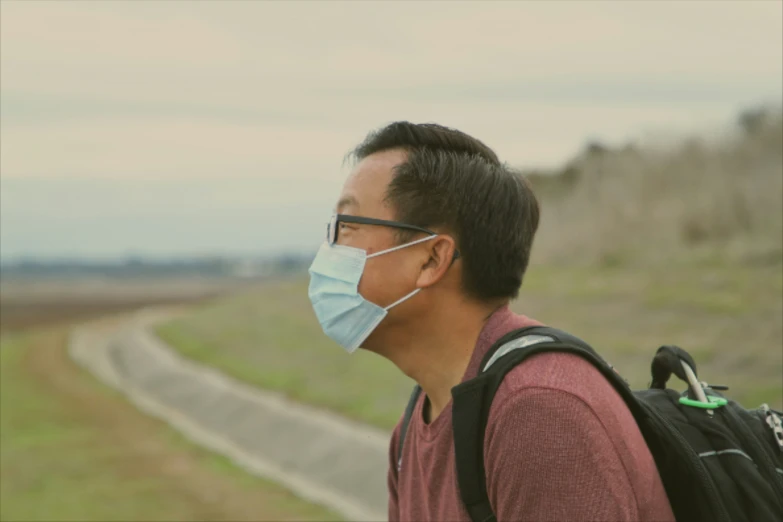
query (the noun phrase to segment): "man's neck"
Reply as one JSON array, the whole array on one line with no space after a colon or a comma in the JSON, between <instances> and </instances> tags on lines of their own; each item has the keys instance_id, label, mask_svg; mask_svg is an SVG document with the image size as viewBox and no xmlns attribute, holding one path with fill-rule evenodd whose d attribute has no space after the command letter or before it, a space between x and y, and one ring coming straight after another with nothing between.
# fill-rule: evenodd
<instances>
[{"instance_id":1,"label":"man's neck","mask_svg":"<svg viewBox=\"0 0 783 522\"><path fill-rule=\"evenodd\" d=\"M487 320L500 305L496 304L492 306L476 304L468 307L463 301L459 306L449 307L444 306L434 307L435 313L427 318L426 323L399 333L399 339L386 339L387 346L406 347L385 355L407 375L420 385L429 400L429 405L425 419L430 422L438 417L451 399L451 389L461 382L472 357L478 338Z\"/></svg>"}]
</instances>

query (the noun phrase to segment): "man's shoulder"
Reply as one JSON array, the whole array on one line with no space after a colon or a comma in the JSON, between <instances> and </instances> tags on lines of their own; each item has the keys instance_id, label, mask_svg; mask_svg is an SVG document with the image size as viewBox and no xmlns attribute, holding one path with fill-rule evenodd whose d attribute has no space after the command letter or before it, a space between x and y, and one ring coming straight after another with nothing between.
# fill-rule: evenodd
<instances>
[{"instance_id":1,"label":"man's shoulder","mask_svg":"<svg viewBox=\"0 0 783 522\"><path fill-rule=\"evenodd\" d=\"M493 410L497 411L505 402L529 395L534 392L537 396L546 395L558 396L569 395L578 402L582 403L598 417L615 416L620 409L620 420L631 423L632 419L624 406L624 401L602 374L588 361L577 355L559 352L549 352L534 355L508 372L497 391L492 405L490 418Z\"/></svg>"},{"instance_id":2,"label":"man's shoulder","mask_svg":"<svg viewBox=\"0 0 783 522\"><path fill-rule=\"evenodd\" d=\"M622 460L633 460L636 453L647 451L644 440L633 416L622 398L609 381L591 363L577 355L559 352L548 352L534 355L508 372L492 400L486 428L485 452L493 449L503 455L509 445L514 446L521 439L526 441L527 449L536 448L542 452L549 447L552 437L558 438L556 431L567 426L571 437L577 437L599 454L604 456L623 448L618 456Z\"/></svg>"},{"instance_id":3,"label":"man's shoulder","mask_svg":"<svg viewBox=\"0 0 783 522\"><path fill-rule=\"evenodd\" d=\"M577 355L558 352L535 355L511 370L499 388L492 403L484 441L484 457L490 501L499 519L537 518L551 516L556 512L559 519L591 518L605 520L673 520L664 489L656 472L655 463L630 412L615 389L592 364Z\"/></svg>"}]
</instances>

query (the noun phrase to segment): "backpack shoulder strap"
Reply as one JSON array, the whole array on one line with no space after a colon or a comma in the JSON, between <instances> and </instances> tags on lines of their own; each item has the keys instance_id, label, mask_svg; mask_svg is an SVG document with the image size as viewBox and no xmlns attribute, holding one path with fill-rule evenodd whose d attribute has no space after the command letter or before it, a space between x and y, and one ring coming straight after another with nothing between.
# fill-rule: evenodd
<instances>
[{"instance_id":1,"label":"backpack shoulder strap","mask_svg":"<svg viewBox=\"0 0 783 522\"><path fill-rule=\"evenodd\" d=\"M404 443L410 421L421 391L422 391L420 385L415 385L405 410L400 432L398 449L397 469L398 473L401 467Z\"/></svg>"},{"instance_id":2,"label":"backpack shoulder strap","mask_svg":"<svg viewBox=\"0 0 783 522\"><path fill-rule=\"evenodd\" d=\"M452 409L456 467L458 484L463 502L473 522L497 522L489 500L486 485L486 473L484 463L484 435L493 398L504 377L509 371L529 357L538 353L555 351L573 353L583 357L596 366L621 394L626 401L633 401L629 406L637 410L632 413L643 415L640 405L636 402L628 385L611 366L598 356L587 343L562 331L546 327L527 327L510 332L495 343L484 357L477 377L460 384L452 389L453 404Z\"/></svg>"}]
</instances>

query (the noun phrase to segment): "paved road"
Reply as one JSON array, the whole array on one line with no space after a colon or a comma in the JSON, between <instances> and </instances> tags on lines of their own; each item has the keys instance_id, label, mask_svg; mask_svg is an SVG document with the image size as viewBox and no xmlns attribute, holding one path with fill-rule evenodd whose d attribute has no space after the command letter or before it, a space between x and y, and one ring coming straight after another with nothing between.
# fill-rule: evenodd
<instances>
[{"instance_id":1,"label":"paved road","mask_svg":"<svg viewBox=\"0 0 783 522\"><path fill-rule=\"evenodd\" d=\"M163 419L191 439L230 458L249 471L269 478L284 485L303 497L330 507L351 520L386 520L386 483L388 434L285 399L279 395L252 388L179 356L151 333L151 325L170 314L164 310L150 309L137 314L130 321L111 327L99 327L89 324L78 327L72 333L69 350L72 357L108 384L121 390L144 411Z\"/></svg>"}]
</instances>

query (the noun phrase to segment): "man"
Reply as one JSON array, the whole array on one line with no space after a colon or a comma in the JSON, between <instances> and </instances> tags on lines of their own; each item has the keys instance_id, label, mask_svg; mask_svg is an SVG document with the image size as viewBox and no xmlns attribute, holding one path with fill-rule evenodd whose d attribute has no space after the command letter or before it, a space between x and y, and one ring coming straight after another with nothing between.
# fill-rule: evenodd
<instances>
[{"instance_id":1,"label":"man","mask_svg":"<svg viewBox=\"0 0 783 522\"><path fill-rule=\"evenodd\" d=\"M518 295L539 221L539 205L528 183L517 173L505 167L485 144L461 132L436 125L397 122L369 135L353 152L356 163L344 186L325 242L311 266L310 298L325 332L351 353L360 347L386 357L423 388L408 428L398 472L399 423L391 438L388 477L390 521L470 521L457 485L450 405L452 388L476 375L483 355L505 332L539 323L509 310L509 302ZM674 519L653 459L625 403L593 366L575 355L545 352L514 368L505 378L492 403L484 445L487 490L493 512L499 521L542 520L665 521Z\"/></svg>"}]
</instances>

